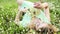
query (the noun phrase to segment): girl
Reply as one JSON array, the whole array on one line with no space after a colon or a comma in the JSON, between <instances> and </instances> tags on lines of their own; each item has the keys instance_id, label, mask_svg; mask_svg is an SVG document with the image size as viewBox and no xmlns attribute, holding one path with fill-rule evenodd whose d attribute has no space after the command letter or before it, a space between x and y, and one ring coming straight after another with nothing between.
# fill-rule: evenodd
<instances>
[{"instance_id":1,"label":"girl","mask_svg":"<svg viewBox=\"0 0 60 34\"><path fill-rule=\"evenodd\" d=\"M37 30L41 28L52 28L54 31L57 31L55 30L56 28L53 28L53 26L51 25L51 23L50 23L50 13L49 13L49 7L48 7L48 3L33 3L25 0L17 0L18 3L18 12L15 19L15 22L18 25L22 27L25 28L25 27L28 27L32 29L32 28L35 28ZM21 22L20 19L19 19L22 13L25 13ZM44 12L39 9L43 9L44 10ZM37 9L36 8L37 8ZM52 27L51 26L52 26Z\"/></svg>"}]
</instances>

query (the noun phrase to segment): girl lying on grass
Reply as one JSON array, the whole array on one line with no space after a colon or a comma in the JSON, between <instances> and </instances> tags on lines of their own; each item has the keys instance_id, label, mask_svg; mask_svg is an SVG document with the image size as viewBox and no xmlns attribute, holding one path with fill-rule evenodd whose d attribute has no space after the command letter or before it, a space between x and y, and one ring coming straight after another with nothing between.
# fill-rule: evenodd
<instances>
[{"instance_id":1,"label":"girl lying on grass","mask_svg":"<svg viewBox=\"0 0 60 34\"><path fill-rule=\"evenodd\" d=\"M57 28L53 26L50 22L50 15L48 3L40 3L42 2L33 3L29 1L23 0L17 0L18 4L18 12L15 19L15 23L20 26L24 28L29 27L27 28L38 30L42 28L47 28L53 30L54 32L58 31L55 29ZM20 20L20 18L22 15L23 12L24 14L22 20ZM43 9L43 10L42 11L42 9Z\"/></svg>"}]
</instances>

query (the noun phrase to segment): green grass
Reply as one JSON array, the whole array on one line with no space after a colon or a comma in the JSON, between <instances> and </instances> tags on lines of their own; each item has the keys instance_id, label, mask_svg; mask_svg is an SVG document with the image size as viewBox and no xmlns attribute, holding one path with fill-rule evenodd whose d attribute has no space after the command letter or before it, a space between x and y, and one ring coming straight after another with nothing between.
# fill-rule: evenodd
<instances>
[{"instance_id":1,"label":"green grass","mask_svg":"<svg viewBox=\"0 0 60 34\"><path fill-rule=\"evenodd\" d=\"M14 33L18 34L16 33L21 34L22 31L23 33L24 34L28 31L23 31L22 28L21 28L18 26L13 22L15 18L16 14L18 10L18 8L17 10L18 6L16 2L16 0L0 0L0 34L14 34ZM60 0L45 0L47 1L44 0L44 2L48 2L53 4L54 5L52 10L51 8L53 7L50 7L51 19L52 24L53 24L59 28L60 28L60 23L59 25L60 21ZM35 2L38 0L29 0ZM59 34L60 34L60 33L59 32Z\"/></svg>"}]
</instances>

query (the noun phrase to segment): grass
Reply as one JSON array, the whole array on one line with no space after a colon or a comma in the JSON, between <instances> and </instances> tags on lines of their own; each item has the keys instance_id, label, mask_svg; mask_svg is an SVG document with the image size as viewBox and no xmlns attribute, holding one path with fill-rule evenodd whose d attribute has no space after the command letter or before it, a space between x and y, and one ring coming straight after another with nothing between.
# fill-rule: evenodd
<instances>
[{"instance_id":1,"label":"grass","mask_svg":"<svg viewBox=\"0 0 60 34\"><path fill-rule=\"evenodd\" d=\"M25 34L27 31L24 31L22 30L23 29L16 25L15 23L13 22L15 18L16 14L18 10L17 8L18 8L18 6L16 2L16 0L0 0L0 34L14 34L15 33L15 34L21 34L21 32L23 32L23 34ZM51 13L51 22L52 22L52 24L54 24L56 27L60 28L60 12L59 11L60 11L60 8L59 7L60 7L60 0L46 0L46 2L53 3L54 6L53 6L53 8L51 7L50 8L52 8L52 9L50 9L50 13ZM30 1L36 2L37 0L30 0ZM57 33L60 34L60 32ZM44 0L45 1L45 0Z\"/></svg>"}]
</instances>

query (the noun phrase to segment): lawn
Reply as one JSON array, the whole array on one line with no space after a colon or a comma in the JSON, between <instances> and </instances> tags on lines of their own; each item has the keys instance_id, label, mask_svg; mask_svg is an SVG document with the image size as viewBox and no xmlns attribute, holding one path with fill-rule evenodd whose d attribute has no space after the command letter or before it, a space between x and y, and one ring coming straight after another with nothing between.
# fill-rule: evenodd
<instances>
[{"instance_id":1,"label":"lawn","mask_svg":"<svg viewBox=\"0 0 60 34\"><path fill-rule=\"evenodd\" d=\"M13 22L15 18L16 14L18 10L18 8L17 10L18 6L16 0L0 0L0 34L21 34L21 33L25 34L27 32L26 29L23 29L18 26ZM51 23L57 27L58 28L60 28L60 11L59 13L60 9L60 0L43 0L43 2L48 2L50 4L50 8L51 18ZM28 1L36 2L38 0L30 0ZM58 34L60 34L59 31ZM23 32L23 30L24 30L24 31Z\"/></svg>"}]
</instances>

